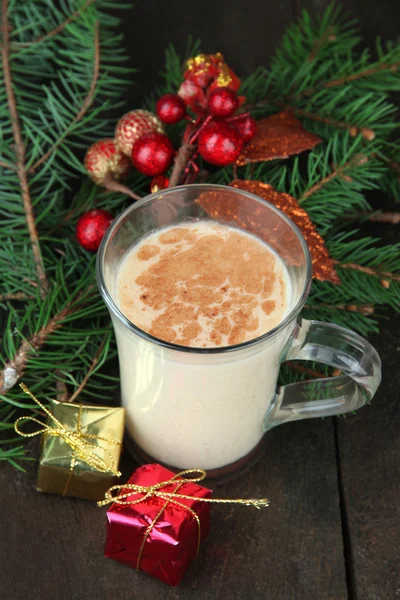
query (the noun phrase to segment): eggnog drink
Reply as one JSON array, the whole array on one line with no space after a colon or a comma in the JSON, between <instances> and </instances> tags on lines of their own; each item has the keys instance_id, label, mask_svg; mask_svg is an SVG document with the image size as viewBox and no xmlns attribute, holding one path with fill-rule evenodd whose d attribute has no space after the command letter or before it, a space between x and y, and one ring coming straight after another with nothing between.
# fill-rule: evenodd
<instances>
[{"instance_id":1,"label":"eggnog drink","mask_svg":"<svg viewBox=\"0 0 400 600\"><path fill-rule=\"evenodd\" d=\"M291 310L291 288L289 276L282 261L270 247L256 237L241 230L214 221L200 220L154 231L134 245L121 260L114 282L114 299L122 313L135 325L152 336L171 344L193 348L192 352L157 345L139 336L130 337L118 321L114 320L119 352L122 388L122 402L126 409L128 430L138 445L155 460L180 468L216 469L234 462L249 453L261 439L263 419L273 398L279 366L278 357L289 334L287 330L271 337L270 342L223 353L204 353L197 350L234 346L258 337L277 326Z\"/></svg>"}]
</instances>

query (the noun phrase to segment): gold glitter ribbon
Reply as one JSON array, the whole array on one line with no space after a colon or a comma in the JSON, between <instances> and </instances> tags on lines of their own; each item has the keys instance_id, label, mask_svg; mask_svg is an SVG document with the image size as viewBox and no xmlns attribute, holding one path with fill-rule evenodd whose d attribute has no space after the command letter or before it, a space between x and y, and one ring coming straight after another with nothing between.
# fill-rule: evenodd
<instances>
[{"instance_id":1,"label":"gold glitter ribbon","mask_svg":"<svg viewBox=\"0 0 400 600\"><path fill-rule=\"evenodd\" d=\"M47 424L34 417L26 416L19 417L14 424L14 428L17 433L24 437L33 437L37 435L45 434L50 436L59 437L72 448L73 452L70 465L70 474L63 493L65 496L70 480L78 458L96 470L105 473L111 473L115 476L121 476L121 472L116 469L115 461L111 454L107 449L101 448L107 456L109 462L98 456L91 449L99 447L85 440L98 440L113 444L121 445L120 441L113 438L99 436L92 434L82 433L81 428L82 404L79 405L77 428L75 431L68 429L39 401L25 385L21 383L20 386L48 416L53 421L54 425ZM25 433L19 429L19 425L28 421L38 423L42 428L30 433Z\"/></svg>"},{"instance_id":2,"label":"gold glitter ribbon","mask_svg":"<svg viewBox=\"0 0 400 600\"><path fill-rule=\"evenodd\" d=\"M113 485L105 494L105 499L97 503L99 507L112 503L124 505L133 505L142 503L151 498L157 497L165 500L165 502L153 520L148 526L144 534L137 561L136 567L139 571L141 560L145 545L151 531L166 508L171 503L187 511L195 520L197 524L197 545L195 558L197 558L200 546L201 534L201 527L200 520L196 512L178 500L181 499L193 500L210 503L238 504L252 506L258 509L269 506L269 499L223 499L205 498L181 494L177 492L185 483L196 483L202 481L206 478L206 471L199 469L188 469L178 473L170 479L148 486L144 486L137 484ZM162 488L174 484L179 477L178 486L171 492L165 492ZM132 493L144 494L142 497L135 500L124 500L133 494ZM115 491L121 492L121 490L129 490L128 492L120 493L114 496L112 492ZM186 478L185 475L190 475L198 473L197 477Z\"/></svg>"}]
</instances>

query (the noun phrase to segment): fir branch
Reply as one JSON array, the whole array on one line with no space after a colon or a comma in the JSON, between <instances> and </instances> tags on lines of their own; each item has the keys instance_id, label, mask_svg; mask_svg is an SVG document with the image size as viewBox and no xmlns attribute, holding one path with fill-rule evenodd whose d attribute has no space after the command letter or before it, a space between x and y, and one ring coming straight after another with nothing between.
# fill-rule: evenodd
<instances>
[{"instance_id":1,"label":"fir branch","mask_svg":"<svg viewBox=\"0 0 400 600\"><path fill-rule=\"evenodd\" d=\"M336 260L332 261L339 267L345 269L350 269L358 271L372 276L379 277L383 286L389 288L390 284L388 280L396 281L400 281L400 276L392 272L384 271L380 271L380 270L354 263L342 263Z\"/></svg>"},{"instance_id":2,"label":"fir branch","mask_svg":"<svg viewBox=\"0 0 400 600\"><path fill-rule=\"evenodd\" d=\"M336 41L335 30L333 26L329 26L320 38L315 41L313 45L312 49L308 57L308 62L312 62L316 59L318 54L322 47L323 47L331 42Z\"/></svg>"},{"instance_id":3,"label":"fir branch","mask_svg":"<svg viewBox=\"0 0 400 600\"><path fill-rule=\"evenodd\" d=\"M293 105L285 104L281 107L285 110L292 110L296 116L300 116L340 129L347 129L352 137L354 137L359 134L367 141L372 141L375 137L375 132L371 128L367 127L357 126L353 124L342 121L339 121L329 117L325 117L317 114L309 112L300 108L293 107Z\"/></svg>"},{"instance_id":4,"label":"fir branch","mask_svg":"<svg viewBox=\"0 0 400 600\"><path fill-rule=\"evenodd\" d=\"M30 172L34 172L42 164L49 159L49 158L59 147L70 133L76 123L77 123L83 118L93 102L100 71L100 55L99 32L99 22L96 20L94 38L94 61L92 81L90 87L79 111L66 128L64 132L45 154L40 157L30 168Z\"/></svg>"},{"instance_id":5,"label":"fir branch","mask_svg":"<svg viewBox=\"0 0 400 600\"><path fill-rule=\"evenodd\" d=\"M11 170L15 170L15 167L12 165L8 163L1 161L0 162L0 167Z\"/></svg>"},{"instance_id":6,"label":"fir branch","mask_svg":"<svg viewBox=\"0 0 400 600\"><path fill-rule=\"evenodd\" d=\"M93 373L99 362L100 357L103 351L106 341L109 336L106 334L103 338L98 348L86 373L78 387L69 399L69 402L74 402L79 395L85 387L88 381Z\"/></svg>"},{"instance_id":7,"label":"fir branch","mask_svg":"<svg viewBox=\"0 0 400 600\"><path fill-rule=\"evenodd\" d=\"M389 158L380 152L376 152L375 154L374 152L374 157L380 160L385 163L393 170L398 174L400 179L400 164L397 162Z\"/></svg>"},{"instance_id":8,"label":"fir branch","mask_svg":"<svg viewBox=\"0 0 400 600\"><path fill-rule=\"evenodd\" d=\"M400 212L377 212L373 213L363 212L358 212L353 214L347 214L343 215L342 219L348 221L364 221L387 223L394 225L400 224Z\"/></svg>"},{"instance_id":9,"label":"fir branch","mask_svg":"<svg viewBox=\"0 0 400 600\"><path fill-rule=\"evenodd\" d=\"M355 305L353 304L349 305L341 304L337 304L317 303L319 304L305 305L305 309L316 310L320 309L323 310L340 310L353 313L359 313L366 316L374 313L375 309L374 305L370 304L362 305Z\"/></svg>"},{"instance_id":10,"label":"fir branch","mask_svg":"<svg viewBox=\"0 0 400 600\"><path fill-rule=\"evenodd\" d=\"M376 65L362 70L358 72L335 79L323 82L317 85L302 91L299 95L302 96L310 96L322 89L326 89L347 84L366 77L385 71L397 72L400 67L400 61L396 61L388 64L385 63Z\"/></svg>"},{"instance_id":11,"label":"fir branch","mask_svg":"<svg viewBox=\"0 0 400 600\"><path fill-rule=\"evenodd\" d=\"M372 222L377 222L388 223L396 225L396 224L400 224L400 213L398 212L379 212L381 213L376 213L368 217L368 220Z\"/></svg>"},{"instance_id":12,"label":"fir branch","mask_svg":"<svg viewBox=\"0 0 400 600\"><path fill-rule=\"evenodd\" d=\"M272 105L278 106L281 110L290 110L297 116L305 117L313 121L319 122L338 129L345 129L349 131L351 136L354 137L359 134L367 141L372 141L375 137L375 133L372 128L360 125L357 125L321 115L317 113L308 111L293 105L281 99L269 96L255 103L242 105L239 113L243 113Z\"/></svg>"},{"instance_id":13,"label":"fir branch","mask_svg":"<svg viewBox=\"0 0 400 600\"><path fill-rule=\"evenodd\" d=\"M16 293L1 294L0 297L0 302L14 301L22 301L31 300L35 299L35 296L30 296L26 294L23 292L14 292Z\"/></svg>"},{"instance_id":14,"label":"fir branch","mask_svg":"<svg viewBox=\"0 0 400 600\"><path fill-rule=\"evenodd\" d=\"M77 297L73 298L42 327L29 338L22 341L16 353L13 358L5 363L3 370L0 374L0 394L5 394L15 385L23 374L27 365L30 356L38 352L51 334L61 327L65 319L69 317L82 308L82 306L79 302L82 295L81 292ZM86 293L90 292L89 288Z\"/></svg>"},{"instance_id":15,"label":"fir branch","mask_svg":"<svg viewBox=\"0 0 400 600\"><path fill-rule=\"evenodd\" d=\"M21 47L29 47L36 44L40 43L47 39L56 35L61 32L64 28L78 18L89 6L95 2L95 0L87 0L85 4L81 8L77 10L73 13L61 23L50 31L38 37L30 42L26 43L19 43L18 46Z\"/></svg>"},{"instance_id":16,"label":"fir branch","mask_svg":"<svg viewBox=\"0 0 400 600\"><path fill-rule=\"evenodd\" d=\"M8 11L8 0L2 0L2 22L1 26L2 36L2 45L1 56L4 75L4 82L9 110L10 114L16 154L16 169L20 185L27 224L38 278L42 297L45 296L49 288L48 282L44 267L43 259L39 243L39 239L37 231L28 181L25 165L25 147L22 138L18 112L13 87L10 63L10 49Z\"/></svg>"},{"instance_id":17,"label":"fir branch","mask_svg":"<svg viewBox=\"0 0 400 600\"><path fill-rule=\"evenodd\" d=\"M345 177L345 171L350 168L354 168L355 166L363 164L368 162L368 157L362 154L358 154L353 157L345 164L337 167L328 175L312 186L312 187L305 191L299 199L299 204L321 189L322 187L330 182L335 178L339 176Z\"/></svg>"}]
</instances>

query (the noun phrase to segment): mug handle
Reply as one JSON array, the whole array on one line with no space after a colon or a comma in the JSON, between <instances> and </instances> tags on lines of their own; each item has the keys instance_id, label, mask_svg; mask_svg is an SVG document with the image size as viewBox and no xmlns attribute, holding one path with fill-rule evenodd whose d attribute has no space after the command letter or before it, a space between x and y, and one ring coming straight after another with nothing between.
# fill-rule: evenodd
<instances>
[{"instance_id":1,"label":"mug handle","mask_svg":"<svg viewBox=\"0 0 400 600\"><path fill-rule=\"evenodd\" d=\"M280 358L280 362L291 360L310 360L317 361L336 368L343 372L341 376L299 382L279 387L264 424L264 431L285 422L316 417L326 417L346 413L358 409L372 399L381 381L381 363L378 353L370 343L352 331L333 324L303 319L294 329L291 337Z\"/></svg>"}]
</instances>

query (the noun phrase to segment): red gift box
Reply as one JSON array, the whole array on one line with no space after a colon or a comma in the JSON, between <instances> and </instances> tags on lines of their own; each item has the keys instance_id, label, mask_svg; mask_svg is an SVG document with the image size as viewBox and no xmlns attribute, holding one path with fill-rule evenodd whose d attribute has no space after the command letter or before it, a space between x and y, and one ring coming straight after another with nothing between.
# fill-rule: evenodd
<instances>
[{"instance_id":1,"label":"red gift box","mask_svg":"<svg viewBox=\"0 0 400 600\"><path fill-rule=\"evenodd\" d=\"M123 504L115 502L107 511L107 533L104 552L105 556L141 570L173 586L178 585L185 571L197 554L199 542L203 541L208 534L210 525L210 504L196 500L196 498L211 498L212 492L196 483L185 481L182 485L182 478L158 464L151 464L138 468L127 483L146 487L168 481L175 477L174 481L157 489L161 493L177 493L172 498L134 491L122 487L121 494L129 494L122 502L140 501L135 504ZM193 496L190 500L179 495ZM199 520L193 514L194 510Z\"/></svg>"}]
</instances>

